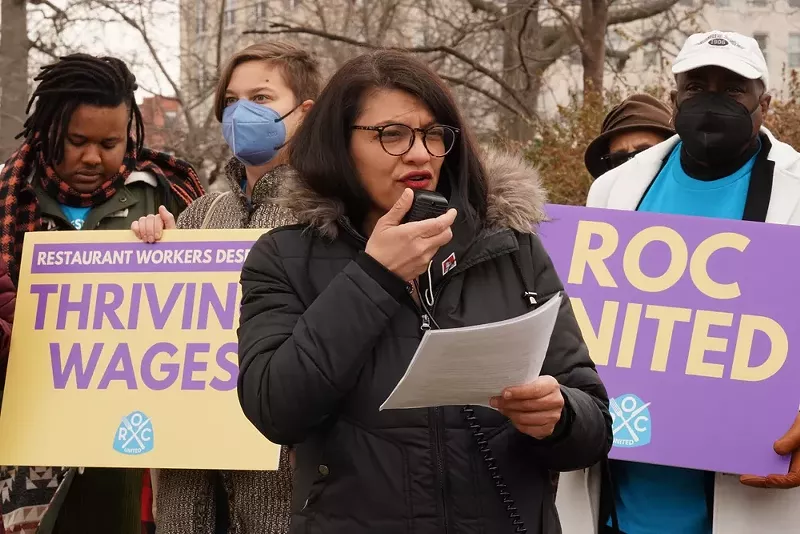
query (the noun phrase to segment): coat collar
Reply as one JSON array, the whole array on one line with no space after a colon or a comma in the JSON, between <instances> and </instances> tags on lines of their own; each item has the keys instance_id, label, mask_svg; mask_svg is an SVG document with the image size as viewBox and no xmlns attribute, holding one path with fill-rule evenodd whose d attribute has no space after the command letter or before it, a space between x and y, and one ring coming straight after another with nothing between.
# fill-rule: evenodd
<instances>
[{"instance_id":1,"label":"coat collar","mask_svg":"<svg viewBox=\"0 0 800 534\"><path fill-rule=\"evenodd\" d=\"M612 182L606 207L613 209L628 210L635 210L650 184L658 174L664 161L678 144L680 136L676 135L669 139L643 152L613 171L615 178ZM787 224L800 203L800 154L787 144L778 141L768 129L762 127L761 132L769 137L772 147L766 158L774 163L773 184L773 192L765 222Z\"/></svg>"},{"instance_id":2,"label":"coat collar","mask_svg":"<svg viewBox=\"0 0 800 534\"><path fill-rule=\"evenodd\" d=\"M294 172L288 165L281 165L268 172L258 180L253 191L251 198L253 205L258 206L266 201L270 201L275 198L278 194L281 184L288 175ZM246 178L246 173L245 166L237 159L234 157L227 162L225 169L225 176L226 182L232 192L243 199L245 195L241 187L242 180Z\"/></svg>"},{"instance_id":3,"label":"coat collar","mask_svg":"<svg viewBox=\"0 0 800 534\"><path fill-rule=\"evenodd\" d=\"M509 229L524 233L533 233L535 225L545 220L545 210L546 196L536 169L518 155L500 151L488 151L483 161L486 170L488 206L485 228L488 232ZM345 213L344 206L340 200L321 196L307 186L296 172L286 174L281 185L281 192L277 201L281 206L291 210L299 222L315 229L323 236L333 239L339 235Z\"/></svg>"}]
</instances>

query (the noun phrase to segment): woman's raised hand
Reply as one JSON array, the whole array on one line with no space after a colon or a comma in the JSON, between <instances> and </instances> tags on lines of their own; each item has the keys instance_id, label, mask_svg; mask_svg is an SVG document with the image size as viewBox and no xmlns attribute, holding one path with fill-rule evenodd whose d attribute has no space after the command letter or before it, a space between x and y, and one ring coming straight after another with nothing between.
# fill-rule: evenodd
<instances>
[{"instance_id":1,"label":"woman's raised hand","mask_svg":"<svg viewBox=\"0 0 800 534\"><path fill-rule=\"evenodd\" d=\"M431 260L438 250L453 238L451 227L458 213L452 208L442 215L436 218L402 224L401 221L412 205L414 196L410 189L406 189L401 197L387 213L379 219L366 245L366 253L403 280L410 281L425 273Z\"/></svg>"}]
</instances>

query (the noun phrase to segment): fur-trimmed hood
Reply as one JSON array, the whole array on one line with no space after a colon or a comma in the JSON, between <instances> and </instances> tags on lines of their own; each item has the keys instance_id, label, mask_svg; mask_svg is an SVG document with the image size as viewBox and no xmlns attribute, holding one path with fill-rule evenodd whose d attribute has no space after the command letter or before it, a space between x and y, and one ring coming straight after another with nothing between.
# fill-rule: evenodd
<instances>
[{"instance_id":1,"label":"fur-trimmed hood","mask_svg":"<svg viewBox=\"0 0 800 534\"><path fill-rule=\"evenodd\" d=\"M532 233L535 226L544 221L546 217L544 206L547 202L546 193L542 186L538 171L519 155L504 151L490 150L485 155L483 162L487 174L488 204L486 223L488 229L510 229L523 233ZM284 175L279 196L276 200L281 206L292 211L298 222L313 227L324 236L333 239L338 236L339 228L337 221L345 215L344 205L340 200L321 196L307 186L300 178L296 171Z\"/></svg>"}]
</instances>

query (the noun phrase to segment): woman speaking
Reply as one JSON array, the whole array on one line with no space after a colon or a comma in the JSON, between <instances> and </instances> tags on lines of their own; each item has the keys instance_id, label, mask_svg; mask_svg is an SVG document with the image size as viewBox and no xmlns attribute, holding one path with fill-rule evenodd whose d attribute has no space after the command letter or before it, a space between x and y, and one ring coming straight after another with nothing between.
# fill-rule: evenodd
<instances>
[{"instance_id":1,"label":"woman speaking","mask_svg":"<svg viewBox=\"0 0 800 534\"><path fill-rule=\"evenodd\" d=\"M302 224L274 230L255 244L242 271L243 294L239 340L240 363L239 396L245 415L271 442L296 445L291 533L360 534L558 533L560 529L549 472L591 467L609 451L612 438L606 393L590 359L568 300L564 299L539 379L498 393L491 401L493 408L463 407L378 411L406 370L425 330L484 324L522 315L563 289L547 253L531 228L543 219L544 198L535 172L516 157L493 154L483 160L446 84L424 64L400 52L380 51L352 59L335 74L291 142L290 161L297 174L286 186L283 202ZM451 210L435 219L402 223L414 197L410 188L439 192L448 199Z\"/></svg>"}]
</instances>

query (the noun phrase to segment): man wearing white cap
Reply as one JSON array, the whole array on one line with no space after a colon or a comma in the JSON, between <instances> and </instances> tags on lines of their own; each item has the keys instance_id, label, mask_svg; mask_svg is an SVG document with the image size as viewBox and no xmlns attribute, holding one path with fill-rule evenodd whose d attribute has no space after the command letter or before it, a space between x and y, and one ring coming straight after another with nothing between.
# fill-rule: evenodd
<instances>
[{"instance_id":1,"label":"man wearing white cap","mask_svg":"<svg viewBox=\"0 0 800 534\"><path fill-rule=\"evenodd\" d=\"M714 31L690 36L672 65L678 89L672 92L673 122L677 135L649 149L597 179L591 187L586 206L800 225L800 153L778 140L762 126L770 104L768 68L757 41L736 33ZM750 534L754 532L800 532L800 489L775 496L773 490L747 488L795 488L800 484L800 417L790 431L775 443L776 454L794 454L790 475L764 477L735 477L680 468L616 461L561 477L557 498L564 534Z\"/></svg>"}]
</instances>

